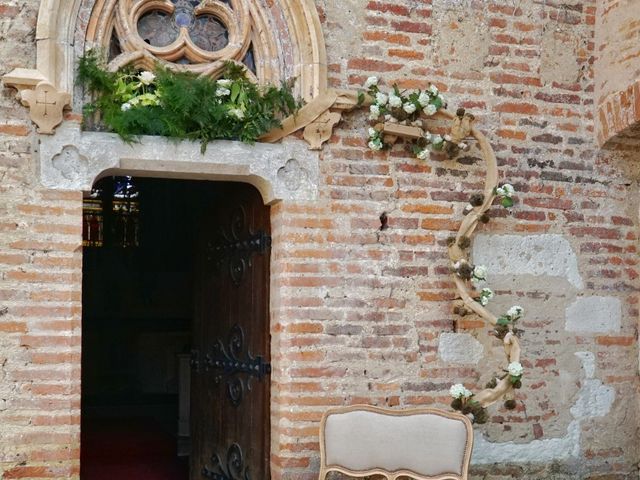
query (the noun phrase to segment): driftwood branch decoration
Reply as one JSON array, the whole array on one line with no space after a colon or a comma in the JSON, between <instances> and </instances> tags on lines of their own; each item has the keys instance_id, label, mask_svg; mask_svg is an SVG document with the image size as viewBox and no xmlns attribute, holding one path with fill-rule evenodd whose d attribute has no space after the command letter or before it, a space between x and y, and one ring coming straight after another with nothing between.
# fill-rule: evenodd
<instances>
[{"instance_id":1,"label":"driftwood branch decoration","mask_svg":"<svg viewBox=\"0 0 640 480\"><path fill-rule=\"evenodd\" d=\"M479 223L485 223L489 220L488 212L497 197L502 197L502 203L506 206L512 205L511 197L512 188L509 184L498 188L498 173L496 157L488 140L480 131L473 126L476 117L459 108L455 114L442 110L427 118L421 118L422 125L405 125L395 122L376 123L373 127L384 137L384 143L394 143L399 138L404 138L414 141L419 141L429 135L425 127L429 119L450 121L449 133L445 137L443 149L451 159L468 147L466 142L470 137L476 141L486 164L484 191L471 196L469 204L465 210L466 214L456 235L450 240L449 255L453 279L459 296L454 311L462 315L473 313L481 318L494 328L496 337L502 341L505 353L505 372L496 376L484 390L473 394L461 385L454 385L451 392L454 397L452 407L469 415L479 423L484 423L487 418L486 408L504 398L506 408L515 408L514 389L521 386L522 368L520 362L521 348L514 323L522 314L520 307L512 307L516 310L498 318L479 301L472 283L475 266L471 264L469 256L472 237Z\"/></svg>"}]
</instances>

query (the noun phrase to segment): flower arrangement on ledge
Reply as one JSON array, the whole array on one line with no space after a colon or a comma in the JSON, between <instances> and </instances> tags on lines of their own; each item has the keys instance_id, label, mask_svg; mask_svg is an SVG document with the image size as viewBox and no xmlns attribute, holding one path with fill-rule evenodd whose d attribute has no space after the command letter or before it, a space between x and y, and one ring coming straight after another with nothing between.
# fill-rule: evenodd
<instances>
[{"instance_id":1,"label":"flower arrangement on ledge","mask_svg":"<svg viewBox=\"0 0 640 480\"><path fill-rule=\"evenodd\" d=\"M153 72L127 68L112 72L107 70L98 52L91 50L79 59L78 81L94 95L95 99L84 107L85 117L98 112L105 126L119 135L126 141L133 141L137 135L160 135L180 139L199 140L204 151L208 142L218 139L229 139L252 143L264 134L280 126L282 119L296 112L302 104L293 97L291 84L284 84L280 87L256 85L247 78L244 67L232 62L228 62L221 78L216 80L188 72L176 72L157 66Z\"/></svg>"}]
</instances>

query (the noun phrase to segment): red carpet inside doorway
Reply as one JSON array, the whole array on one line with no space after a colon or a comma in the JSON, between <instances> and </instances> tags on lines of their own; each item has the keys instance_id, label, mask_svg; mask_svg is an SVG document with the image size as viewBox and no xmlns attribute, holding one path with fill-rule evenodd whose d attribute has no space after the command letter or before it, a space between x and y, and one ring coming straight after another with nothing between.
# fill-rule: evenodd
<instances>
[{"instance_id":1,"label":"red carpet inside doorway","mask_svg":"<svg viewBox=\"0 0 640 480\"><path fill-rule=\"evenodd\" d=\"M150 419L111 419L85 422L82 429L81 464L81 480L189 480L188 459L176 457L176 439L164 431Z\"/></svg>"}]
</instances>

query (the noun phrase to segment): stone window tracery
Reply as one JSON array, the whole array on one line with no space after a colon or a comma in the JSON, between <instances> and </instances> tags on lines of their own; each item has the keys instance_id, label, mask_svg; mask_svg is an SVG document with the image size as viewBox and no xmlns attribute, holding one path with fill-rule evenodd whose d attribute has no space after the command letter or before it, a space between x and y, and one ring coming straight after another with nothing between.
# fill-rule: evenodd
<instances>
[{"instance_id":1,"label":"stone window tracery","mask_svg":"<svg viewBox=\"0 0 640 480\"><path fill-rule=\"evenodd\" d=\"M276 83L282 80L277 68L273 68L271 60L278 57L277 50L261 8L249 0L106 0L96 3L87 32L87 46L102 47L108 52L109 66L114 69L127 65L151 69L158 60L171 68L184 69L215 77L219 75L226 61L244 64L256 81Z\"/></svg>"}]
</instances>

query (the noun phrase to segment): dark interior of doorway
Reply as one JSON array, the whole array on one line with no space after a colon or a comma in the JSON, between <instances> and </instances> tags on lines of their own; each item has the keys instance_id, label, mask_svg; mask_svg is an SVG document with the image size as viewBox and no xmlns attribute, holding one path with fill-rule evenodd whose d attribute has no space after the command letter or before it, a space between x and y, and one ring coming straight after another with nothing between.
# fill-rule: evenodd
<instances>
[{"instance_id":1,"label":"dark interior of doorway","mask_svg":"<svg viewBox=\"0 0 640 480\"><path fill-rule=\"evenodd\" d=\"M103 192L103 246L83 248L82 380L82 423L81 480L133 479L140 480L187 480L188 474L188 437L179 435L180 395L180 364L188 370L193 310L193 243L205 203L216 200L216 183L142 178L130 179L138 195L128 201L136 202L137 212L129 221L128 241L123 242L119 216L113 212L111 196L121 179L105 178L96 185ZM135 238L130 235L135 222Z\"/></svg>"}]
</instances>

